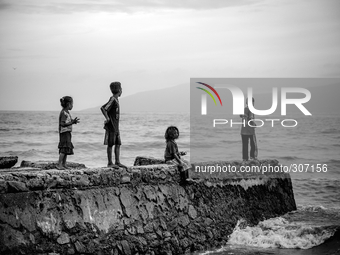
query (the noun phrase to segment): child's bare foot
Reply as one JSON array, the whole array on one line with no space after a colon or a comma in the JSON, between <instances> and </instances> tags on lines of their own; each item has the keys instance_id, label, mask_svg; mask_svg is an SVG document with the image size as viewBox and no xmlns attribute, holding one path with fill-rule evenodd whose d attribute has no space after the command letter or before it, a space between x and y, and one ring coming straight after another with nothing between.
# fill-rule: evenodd
<instances>
[{"instance_id":1,"label":"child's bare foot","mask_svg":"<svg viewBox=\"0 0 340 255\"><path fill-rule=\"evenodd\" d=\"M116 165L112 163L111 163L107 165L107 167L117 169L119 169L119 166Z\"/></svg>"},{"instance_id":2,"label":"child's bare foot","mask_svg":"<svg viewBox=\"0 0 340 255\"><path fill-rule=\"evenodd\" d=\"M57 164L56 169L61 170L65 170L64 166L60 165L58 165Z\"/></svg>"},{"instance_id":3,"label":"child's bare foot","mask_svg":"<svg viewBox=\"0 0 340 255\"><path fill-rule=\"evenodd\" d=\"M65 166L67 165L62 166L65 168L63 169L70 169L72 168Z\"/></svg>"},{"instance_id":4,"label":"child's bare foot","mask_svg":"<svg viewBox=\"0 0 340 255\"><path fill-rule=\"evenodd\" d=\"M119 167L121 167L127 169L127 167L119 162L116 162L115 165Z\"/></svg>"}]
</instances>

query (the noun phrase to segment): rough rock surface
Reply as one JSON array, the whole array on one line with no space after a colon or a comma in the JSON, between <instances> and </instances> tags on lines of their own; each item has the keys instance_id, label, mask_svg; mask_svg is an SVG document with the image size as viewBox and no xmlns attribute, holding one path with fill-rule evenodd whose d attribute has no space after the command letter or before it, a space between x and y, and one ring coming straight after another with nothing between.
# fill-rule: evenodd
<instances>
[{"instance_id":1,"label":"rough rock surface","mask_svg":"<svg viewBox=\"0 0 340 255\"><path fill-rule=\"evenodd\" d=\"M0 254L159 254L179 254L218 247L226 243L238 220L243 219L250 225L256 224L261 220L277 216L296 209L291 180L288 174L248 174L242 178L241 174L199 176L191 170L190 174L195 179L184 186L179 185L180 178L176 166L163 164L135 166L126 169L113 170L109 168L99 168L71 170L43 170L35 168L25 168L0 173ZM278 165L278 161L268 161L248 162L255 165L266 164ZM218 162L218 164L230 164L229 162ZM231 164L240 166L241 162Z\"/></svg>"},{"instance_id":2,"label":"rough rock surface","mask_svg":"<svg viewBox=\"0 0 340 255\"><path fill-rule=\"evenodd\" d=\"M151 157L137 156L139 157L136 157L134 164L134 166L149 165L161 164L165 164L165 160L164 159L160 159Z\"/></svg>"},{"instance_id":3,"label":"rough rock surface","mask_svg":"<svg viewBox=\"0 0 340 255\"><path fill-rule=\"evenodd\" d=\"M40 169L48 170L46 169L56 169L57 165L58 167L58 162L56 161L37 161L33 162L31 161L27 161L23 160L21 163L20 167L41 168ZM81 169L86 168L84 164L82 164L71 162L67 162L67 167L73 169Z\"/></svg>"},{"instance_id":4,"label":"rough rock surface","mask_svg":"<svg viewBox=\"0 0 340 255\"><path fill-rule=\"evenodd\" d=\"M16 156L6 156L4 157L0 157L0 169L5 169L13 167L17 162L18 161L18 157Z\"/></svg>"}]
</instances>

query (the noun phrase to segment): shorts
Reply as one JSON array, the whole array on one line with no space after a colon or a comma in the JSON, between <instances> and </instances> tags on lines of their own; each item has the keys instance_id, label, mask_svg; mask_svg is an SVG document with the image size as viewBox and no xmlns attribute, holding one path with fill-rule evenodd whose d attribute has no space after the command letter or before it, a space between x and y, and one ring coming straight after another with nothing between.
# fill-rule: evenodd
<instances>
[{"instance_id":1,"label":"shorts","mask_svg":"<svg viewBox=\"0 0 340 255\"><path fill-rule=\"evenodd\" d=\"M72 155L74 154L73 149L74 147L71 141L72 136L71 133L72 132L62 132L64 133L59 133L59 136L60 140L58 146L59 150L59 154L62 153L66 155Z\"/></svg>"},{"instance_id":2,"label":"shorts","mask_svg":"<svg viewBox=\"0 0 340 255\"><path fill-rule=\"evenodd\" d=\"M107 130L106 129L104 140L104 145L109 145L107 146L111 147L115 145L121 145L121 141L119 132L114 132Z\"/></svg>"}]
</instances>

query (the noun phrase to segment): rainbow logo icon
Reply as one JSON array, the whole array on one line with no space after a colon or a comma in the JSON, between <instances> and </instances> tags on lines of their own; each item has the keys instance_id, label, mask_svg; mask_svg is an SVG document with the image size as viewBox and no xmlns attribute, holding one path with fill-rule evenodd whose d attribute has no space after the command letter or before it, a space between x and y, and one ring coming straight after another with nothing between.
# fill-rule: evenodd
<instances>
[{"instance_id":1,"label":"rainbow logo icon","mask_svg":"<svg viewBox=\"0 0 340 255\"><path fill-rule=\"evenodd\" d=\"M196 82L207 87L215 93L215 94L218 98L220 102L220 103L222 107L222 102L220 97L216 90L211 86L207 84L200 82ZM204 91L211 96L211 97L215 103L215 105L217 105L216 101L213 95L207 90L203 88L197 87L197 88L202 90Z\"/></svg>"}]
</instances>

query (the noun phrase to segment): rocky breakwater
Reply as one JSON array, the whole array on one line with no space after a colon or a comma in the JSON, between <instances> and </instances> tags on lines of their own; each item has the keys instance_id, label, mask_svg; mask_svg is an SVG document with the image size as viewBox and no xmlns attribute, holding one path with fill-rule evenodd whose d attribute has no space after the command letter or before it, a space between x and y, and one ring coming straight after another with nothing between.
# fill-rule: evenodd
<instances>
[{"instance_id":1,"label":"rocky breakwater","mask_svg":"<svg viewBox=\"0 0 340 255\"><path fill-rule=\"evenodd\" d=\"M183 254L191 251L204 250L218 247L226 243L238 220L243 219L250 225L257 224L260 220L281 215L296 208L290 177L286 174L277 173L256 174L222 173L199 173L192 168L189 176L194 179L185 185L179 185L180 179L176 167L157 161L140 158L135 161L136 166L115 170L104 168L60 170L29 167L0 170L0 254L7 254ZM243 162L218 162L200 163L208 165L234 166L239 169ZM278 165L277 160L248 161L248 165Z\"/></svg>"},{"instance_id":2,"label":"rocky breakwater","mask_svg":"<svg viewBox=\"0 0 340 255\"><path fill-rule=\"evenodd\" d=\"M0 169L5 169L13 167L17 162L18 161L18 157L16 156L0 156Z\"/></svg>"}]
</instances>

